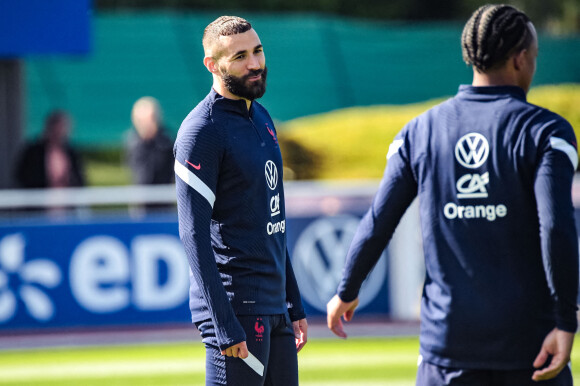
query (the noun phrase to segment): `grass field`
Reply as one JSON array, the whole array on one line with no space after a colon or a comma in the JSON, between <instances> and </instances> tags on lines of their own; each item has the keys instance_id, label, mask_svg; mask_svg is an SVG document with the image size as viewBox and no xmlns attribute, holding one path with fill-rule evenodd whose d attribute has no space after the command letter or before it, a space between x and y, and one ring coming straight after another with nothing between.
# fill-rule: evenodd
<instances>
[{"instance_id":1,"label":"grass field","mask_svg":"<svg viewBox=\"0 0 580 386\"><path fill-rule=\"evenodd\" d=\"M189 343L50 349L0 352L0 385L36 385L82 386L102 385L111 386L144 385L204 385L204 351L202 345ZM345 341L334 339L323 339L311 341L299 355L301 386L362 385L366 386L387 385L394 386L413 385L417 363L418 342L416 338L350 338ZM573 354L574 379L580 379L580 346L576 345Z\"/></svg>"}]
</instances>

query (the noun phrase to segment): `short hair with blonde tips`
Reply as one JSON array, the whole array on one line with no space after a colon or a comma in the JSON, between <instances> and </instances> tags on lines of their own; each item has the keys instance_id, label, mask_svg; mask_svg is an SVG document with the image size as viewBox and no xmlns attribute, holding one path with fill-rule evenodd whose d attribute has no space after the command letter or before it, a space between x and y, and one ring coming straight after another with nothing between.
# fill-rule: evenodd
<instances>
[{"instance_id":1,"label":"short hair with blonde tips","mask_svg":"<svg viewBox=\"0 0 580 386\"><path fill-rule=\"evenodd\" d=\"M219 59L220 53L213 52L213 48L221 36L230 36L246 32L252 29L252 25L246 20L240 17L234 16L221 16L212 22L205 28L202 40L203 47L206 55L211 56L215 59Z\"/></svg>"}]
</instances>

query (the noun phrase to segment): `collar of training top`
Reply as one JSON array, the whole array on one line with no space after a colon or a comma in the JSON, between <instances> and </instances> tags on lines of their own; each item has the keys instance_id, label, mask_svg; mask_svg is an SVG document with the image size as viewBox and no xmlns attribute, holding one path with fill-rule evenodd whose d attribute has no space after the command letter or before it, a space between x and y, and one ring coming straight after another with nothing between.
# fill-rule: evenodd
<instances>
[{"instance_id":1,"label":"collar of training top","mask_svg":"<svg viewBox=\"0 0 580 386\"><path fill-rule=\"evenodd\" d=\"M459 88L458 96L463 96L471 98L486 99L510 96L526 102L526 94L524 90L517 86L508 85L502 86L482 86L460 85Z\"/></svg>"},{"instance_id":2,"label":"collar of training top","mask_svg":"<svg viewBox=\"0 0 580 386\"><path fill-rule=\"evenodd\" d=\"M249 116L254 106L254 102L250 105L250 109L248 110L245 99L240 99L236 100L227 98L218 93L212 88L210 93L211 97L214 102L219 104L224 110L240 114L245 116Z\"/></svg>"}]
</instances>

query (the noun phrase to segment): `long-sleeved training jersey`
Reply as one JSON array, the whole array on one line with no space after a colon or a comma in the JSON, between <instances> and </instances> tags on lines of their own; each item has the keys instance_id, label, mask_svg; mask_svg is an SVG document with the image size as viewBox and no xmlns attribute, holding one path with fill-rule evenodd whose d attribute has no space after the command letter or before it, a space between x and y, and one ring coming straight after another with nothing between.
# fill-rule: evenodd
<instances>
[{"instance_id":1,"label":"long-sleeved training jersey","mask_svg":"<svg viewBox=\"0 0 580 386\"><path fill-rule=\"evenodd\" d=\"M578 159L574 132L568 122L556 114L528 103L523 90L514 86L490 87L461 86L457 95L414 119L403 128L389 148L385 173L378 192L371 207L362 220L350 249L338 295L343 301L351 301L356 297L363 280L379 257L408 205L418 195L426 271L421 308L420 353L427 362L449 367L500 369L530 368L547 333L555 327L572 332L577 329L576 304L578 285L578 244L571 197L571 186Z\"/></svg>"},{"instance_id":2,"label":"long-sleeved training jersey","mask_svg":"<svg viewBox=\"0 0 580 386\"><path fill-rule=\"evenodd\" d=\"M184 120L179 130L174 148L180 238L183 242L190 266L190 306L193 322L213 319L220 348L224 349L245 340L245 334L235 315L264 315L289 313L292 321L305 318L298 288L287 251L286 238L284 196L282 177L282 160L273 122L265 109L258 102L253 102L249 111L244 100L231 100L219 95L212 89L206 98L197 105Z\"/></svg>"}]
</instances>

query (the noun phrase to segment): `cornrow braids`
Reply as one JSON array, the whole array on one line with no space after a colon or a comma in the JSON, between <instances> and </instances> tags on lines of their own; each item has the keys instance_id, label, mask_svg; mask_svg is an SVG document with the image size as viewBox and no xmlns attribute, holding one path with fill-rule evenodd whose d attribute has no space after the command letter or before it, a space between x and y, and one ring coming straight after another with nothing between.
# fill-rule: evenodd
<instances>
[{"instance_id":1,"label":"cornrow braids","mask_svg":"<svg viewBox=\"0 0 580 386\"><path fill-rule=\"evenodd\" d=\"M464 27L461 40L463 60L480 72L484 72L502 66L512 54L527 48L532 44L533 37L528 24L530 20L524 13L509 5L484 5L474 12Z\"/></svg>"},{"instance_id":2,"label":"cornrow braids","mask_svg":"<svg viewBox=\"0 0 580 386\"><path fill-rule=\"evenodd\" d=\"M203 47L207 50L211 46L222 36L229 36L241 33L243 33L252 29L252 25L245 19L235 16L221 16L208 25L205 29L202 40Z\"/></svg>"}]
</instances>

